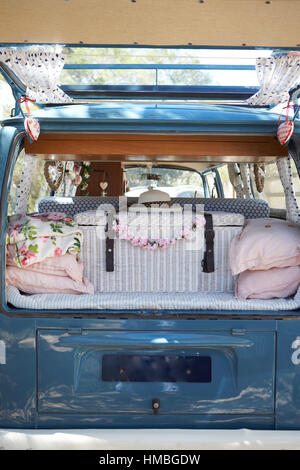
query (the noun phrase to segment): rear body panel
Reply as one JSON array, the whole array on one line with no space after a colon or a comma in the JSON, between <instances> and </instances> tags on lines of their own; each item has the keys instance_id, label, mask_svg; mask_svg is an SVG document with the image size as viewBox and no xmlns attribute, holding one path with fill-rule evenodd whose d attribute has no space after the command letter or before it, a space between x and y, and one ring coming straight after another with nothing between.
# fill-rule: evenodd
<instances>
[{"instance_id":1,"label":"rear body panel","mask_svg":"<svg viewBox=\"0 0 300 470\"><path fill-rule=\"evenodd\" d=\"M1 354L0 374L1 380L0 425L4 428L136 428L152 428L237 429L245 427L251 429L261 429L300 430L299 396L300 352L299 340L300 332L299 320L167 320L52 319L12 318L1 315L0 341L5 352ZM105 381L102 377L102 356L119 354L138 357L176 356L185 357L211 357L211 381L199 382L177 381L153 381L150 373L144 382L117 380ZM153 400L159 400L160 406L157 411L153 408Z\"/></svg>"},{"instance_id":2,"label":"rear body panel","mask_svg":"<svg viewBox=\"0 0 300 470\"><path fill-rule=\"evenodd\" d=\"M1 337L6 349L6 362L1 365L2 427L115 427L150 427L233 428L246 427L258 429L275 429L275 361L276 321L218 320L74 320L61 319L27 320L9 318L5 322L8 329L1 328ZM103 376L103 357L119 355L144 360L144 381L127 380L115 378L106 380ZM166 381L153 378L153 361L147 364L148 358L210 358L210 373L203 372L199 380L199 361L194 368L191 362L185 362L186 369L179 372L178 381L166 377ZM160 406L156 411L152 404L156 399Z\"/></svg>"}]
</instances>

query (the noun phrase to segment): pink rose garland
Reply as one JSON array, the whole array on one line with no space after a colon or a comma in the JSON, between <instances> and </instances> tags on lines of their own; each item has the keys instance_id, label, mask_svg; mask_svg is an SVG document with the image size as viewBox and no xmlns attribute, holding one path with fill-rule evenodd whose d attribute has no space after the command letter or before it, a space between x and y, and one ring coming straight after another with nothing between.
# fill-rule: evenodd
<instances>
[{"instance_id":1,"label":"pink rose garland","mask_svg":"<svg viewBox=\"0 0 300 470\"><path fill-rule=\"evenodd\" d=\"M115 224L114 229L119 238L124 239L130 242L133 246L140 247L144 249L153 251L159 249L165 250L171 245L175 245L176 241L182 239L187 240L191 238L192 232L196 231L197 227L200 225L204 226L205 222L204 217L194 217L192 220L192 226L189 228L183 228L179 236L169 239L159 239L161 238L150 239L139 237L130 234L129 229L127 225L119 225L118 222Z\"/></svg>"}]
</instances>

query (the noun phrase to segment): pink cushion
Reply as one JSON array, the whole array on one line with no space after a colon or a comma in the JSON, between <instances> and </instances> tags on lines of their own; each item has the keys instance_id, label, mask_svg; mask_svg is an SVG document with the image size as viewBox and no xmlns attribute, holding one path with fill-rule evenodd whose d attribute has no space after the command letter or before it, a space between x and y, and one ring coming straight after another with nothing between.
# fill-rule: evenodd
<instances>
[{"instance_id":1,"label":"pink cushion","mask_svg":"<svg viewBox=\"0 0 300 470\"><path fill-rule=\"evenodd\" d=\"M229 252L229 260L232 274L236 275L246 270L264 270L276 267L283 267L296 266L300 265L300 227L283 220L268 218L263 219L252 219L247 221L243 231L232 240Z\"/></svg>"},{"instance_id":2,"label":"pink cushion","mask_svg":"<svg viewBox=\"0 0 300 470\"><path fill-rule=\"evenodd\" d=\"M284 298L295 294L300 285L300 266L292 266L294 267L280 268L273 268L267 271L244 271L237 277L235 294L238 299L261 299Z\"/></svg>"},{"instance_id":3,"label":"pink cushion","mask_svg":"<svg viewBox=\"0 0 300 470\"><path fill-rule=\"evenodd\" d=\"M49 257L44 260L40 262L34 263L27 267L21 267L26 271L31 270L29 271L61 276L67 276L77 282L81 282L83 277L83 264L78 256L71 254L65 254L65 255L54 257ZM15 245L7 245L7 257L6 261L7 265L17 267L17 265L14 258L15 254Z\"/></svg>"},{"instance_id":4,"label":"pink cushion","mask_svg":"<svg viewBox=\"0 0 300 470\"><path fill-rule=\"evenodd\" d=\"M86 294L94 294L94 287L89 281L83 278L81 282L77 282L66 276L51 275L39 272L35 272L31 270L12 266L6 266L6 281L7 285L11 285L16 287L21 291L25 293L31 294L54 293Z\"/></svg>"}]
</instances>

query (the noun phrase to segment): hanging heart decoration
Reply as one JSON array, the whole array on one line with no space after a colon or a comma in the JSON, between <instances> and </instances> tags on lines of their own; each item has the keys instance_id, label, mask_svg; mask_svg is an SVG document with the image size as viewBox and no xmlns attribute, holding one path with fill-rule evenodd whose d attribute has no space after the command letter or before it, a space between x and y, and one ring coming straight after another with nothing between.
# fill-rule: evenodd
<instances>
[{"instance_id":1,"label":"hanging heart decoration","mask_svg":"<svg viewBox=\"0 0 300 470\"><path fill-rule=\"evenodd\" d=\"M281 145L283 145L287 144L291 137L293 133L294 129L294 124L293 120L289 120L288 117L288 111L290 107L294 108L292 104L291 106L289 101L288 104L284 109L287 109L285 120L285 121L280 124L281 115L280 115L278 123L277 135L278 141L279 141Z\"/></svg>"},{"instance_id":2,"label":"hanging heart decoration","mask_svg":"<svg viewBox=\"0 0 300 470\"><path fill-rule=\"evenodd\" d=\"M102 190L105 191L105 190L108 186L108 183L106 182L100 182L99 185Z\"/></svg>"},{"instance_id":3,"label":"hanging heart decoration","mask_svg":"<svg viewBox=\"0 0 300 470\"><path fill-rule=\"evenodd\" d=\"M264 164L254 164L254 172L256 187L258 192L261 193L263 192L264 186L265 172L265 168Z\"/></svg>"},{"instance_id":4,"label":"hanging heart decoration","mask_svg":"<svg viewBox=\"0 0 300 470\"><path fill-rule=\"evenodd\" d=\"M25 117L24 122L25 130L27 134L33 141L37 141L40 134L40 125L38 120L34 118L30 117Z\"/></svg>"},{"instance_id":5,"label":"hanging heart decoration","mask_svg":"<svg viewBox=\"0 0 300 470\"><path fill-rule=\"evenodd\" d=\"M287 144L291 137L293 133L294 129L294 125L293 121L287 120L280 124L277 131L277 137L281 145L283 145Z\"/></svg>"},{"instance_id":6,"label":"hanging heart decoration","mask_svg":"<svg viewBox=\"0 0 300 470\"><path fill-rule=\"evenodd\" d=\"M49 186L53 191L57 191L61 184L63 179L64 171L64 166L62 162L46 161L44 167L44 172L45 178ZM51 169L55 171L50 172Z\"/></svg>"},{"instance_id":7,"label":"hanging heart decoration","mask_svg":"<svg viewBox=\"0 0 300 470\"><path fill-rule=\"evenodd\" d=\"M106 190L108 186L108 182L104 181L103 181L99 183L99 186L102 191L102 196L106 196L106 191L104 190Z\"/></svg>"},{"instance_id":8,"label":"hanging heart decoration","mask_svg":"<svg viewBox=\"0 0 300 470\"><path fill-rule=\"evenodd\" d=\"M21 105L21 103L25 103L26 111L27 111L27 115L24 119L24 124L25 130L27 134L33 141L37 141L40 134L40 126L39 121L31 116L30 111L28 104L29 101L34 102L36 101L30 99L25 96L26 97L21 97L18 101Z\"/></svg>"}]
</instances>

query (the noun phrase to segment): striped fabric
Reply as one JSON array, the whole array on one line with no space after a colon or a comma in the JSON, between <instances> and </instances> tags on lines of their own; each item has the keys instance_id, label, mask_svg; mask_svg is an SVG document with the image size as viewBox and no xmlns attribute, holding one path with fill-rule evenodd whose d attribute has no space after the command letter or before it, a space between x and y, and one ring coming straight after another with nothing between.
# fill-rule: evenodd
<instances>
[{"instance_id":1,"label":"striped fabric","mask_svg":"<svg viewBox=\"0 0 300 470\"><path fill-rule=\"evenodd\" d=\"M215 257L215 273L203 273L201 264L204 253L203 249L189 249L188 241L180 240L165 250L149 251L131 245L128 241L116 239L114 245L114 272L106 272L105 261L105 238L100 234L101 227L81 226L83 236L82 257L84 265L84 274L94 285L96 292L234 292L234 279L230 271L228 257L229 245L233 237L241 232L242 227L237 226L221 227L215 227L214 253Z\"/></svg>"},{"instance_id":2,"label":"striped fabric","mask_svg":"<svg viewBox=\"0 0 300 470\"><path fill-rule=\"evenodd\" d=\"M6 293L7 302L17 308L49 311L58 309L65 310L69 309L82 311L92 309L94 310L131 311L143 309L186 311L193 311L196 313L206 313L210 310L215 311L228 310L239 315L243 314L249 314L249 311L258 311L261 316L271 311L292 311L300 309L300 288L294 298L284 299L262 300L237 300L232 293L200 293L128 293L103 293L92 295L85 294L81 295L67 294L45 294L21 295L17 287L9 286Z\"/></svg>"}]
</instances>

